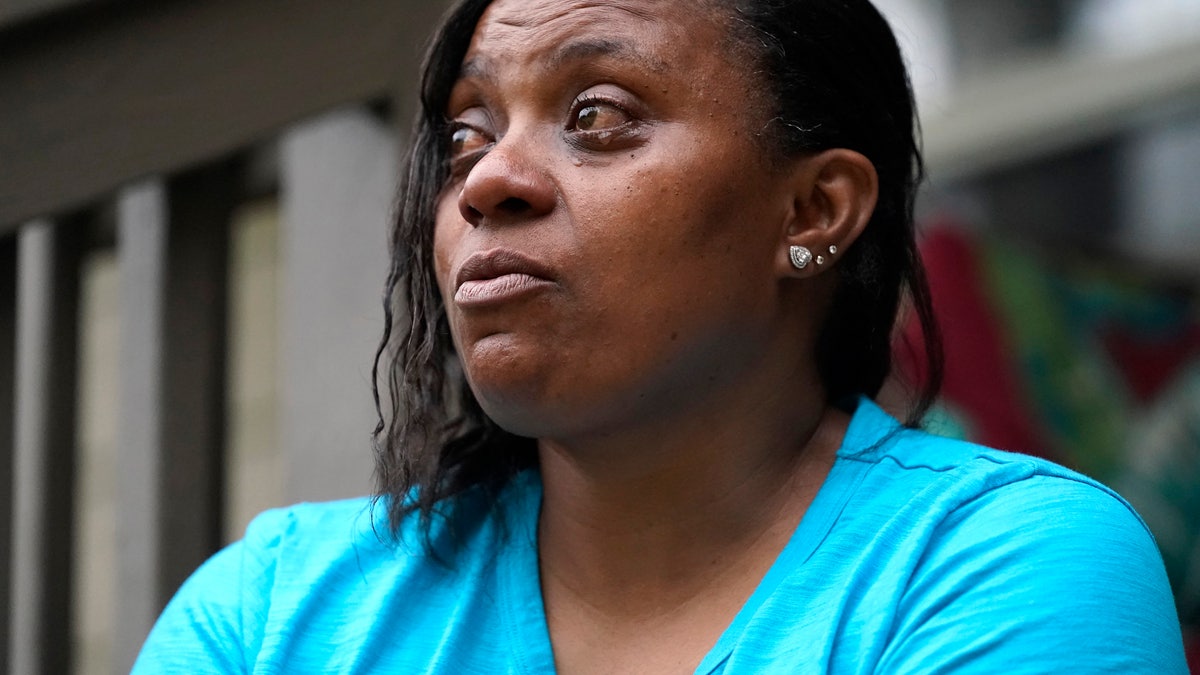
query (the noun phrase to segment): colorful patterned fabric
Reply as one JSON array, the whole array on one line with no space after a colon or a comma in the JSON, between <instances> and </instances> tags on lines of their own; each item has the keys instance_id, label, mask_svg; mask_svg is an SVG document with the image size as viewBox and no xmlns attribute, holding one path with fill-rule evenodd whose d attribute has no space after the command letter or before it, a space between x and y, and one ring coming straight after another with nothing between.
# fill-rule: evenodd
<instances>
[{"instance_id":1,"label":"colorful patterned fabric","mask_svg":"<svg viewBox=\"0 0 1200 675\"><path fill-rule=\"evenodd\" d=\"M945 412L957 419L967 438L994 446L1048 457L1116 488L1139 510L1153 531L1164 556L1182 621L1194 631L1200 624L1200 320L1195 291L1159 289L1133 275L1128 269L1114 273L1096 262L1050 263L1010 242L968 233L967 229L944 223L931 229L922 246L945 339L948 377L943 391ZM920 373L924 364L908 350L897 349L898 358ZM917 327L910 320L905 332L912 337Z\"/></svg>"}]
</instances>

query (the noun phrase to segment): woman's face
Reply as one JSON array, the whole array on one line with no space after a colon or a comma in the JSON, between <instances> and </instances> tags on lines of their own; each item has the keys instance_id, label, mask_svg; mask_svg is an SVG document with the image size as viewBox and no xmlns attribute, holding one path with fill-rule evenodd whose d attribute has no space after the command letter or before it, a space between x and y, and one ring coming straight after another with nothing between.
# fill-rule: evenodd
<instances>
[{"instance_id":1,"label":"woman's face","mask_svg":"<svg viewBox=\"0 0 1200 675\"><path fill-rule=\"evenodd\" d=\"M780 267L787 219L794 202L786 171L775 170L755 134L766 125L757 78L732 51L721 18L690 4L669 0L497 0L480 20L446 111L452 125L453 174L437 206L435 266L454 340L473 390L486 412L509 432L538 437L603 434L618 427L685 413L691 403L751 376L780 336Z\"/></svg>"}]
</instances>

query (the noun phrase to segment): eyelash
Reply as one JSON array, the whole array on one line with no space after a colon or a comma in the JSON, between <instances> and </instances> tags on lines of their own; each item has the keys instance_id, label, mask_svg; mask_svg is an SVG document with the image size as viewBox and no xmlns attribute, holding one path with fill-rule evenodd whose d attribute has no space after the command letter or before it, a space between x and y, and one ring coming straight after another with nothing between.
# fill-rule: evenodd
<instances>
[{"instance_id":1,"label":"eyelash","mask_svg":"<svg viewBox=\"0 0 1200 675\"><path fill-rule=\"evenodd\" d=\"M595 105L605 105L620 111L632 120L632 116L625 106L609 97L593 93L576 100L573 105L569 117L570 122L568 129L572 128L579 122L579 113L588 107ZM579 133L589 133L584 130Z\"/></svg>"},{"instance_id":2,"label":"eyelash","mask_svg":"<svg viewBox=\"0 0 1200 675\"><path fill-rule=\"evenodd\" d=\"M489 139L489 134L475 125L452 119L447 121L443 134L445 139L447 158L451 175L461 175L469 172L476 162L486 154L487 150L495 142L492 138L483 148L457 156L453 153L454 137L459 131L468 130Z\"/></svg>"},{"instance_id":3,"label":"eyelash","mask_svg":"<svg viewBox=\"0 0 1200 675\"><path fill-rule=\"evenodd\" d=\"M637 122L626 106L610 97L600 94L592 93L575 100L570 109L566 130L572 132L585 142L590 138L597 138L620 133ZM577 129L580 113L590 106L608 106L618 111L628 119L618 127L593 131ZM482 149L456 157L452 155L449 158L453 174L459 174L469 172L476 162L485 155L489 147L496 142L493 138L490 143ZM462 130L467 129L475 133L488 137L488 133L474 125L455 120L448 120L445 132L448 146L453 144L453 135Z\"/></svg>"}]
</instances>

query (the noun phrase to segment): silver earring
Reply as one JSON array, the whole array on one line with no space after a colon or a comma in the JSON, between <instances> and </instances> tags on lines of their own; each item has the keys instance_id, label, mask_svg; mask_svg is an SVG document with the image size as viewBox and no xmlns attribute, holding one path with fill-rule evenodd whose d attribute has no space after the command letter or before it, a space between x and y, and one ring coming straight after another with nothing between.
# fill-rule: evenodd
<instances>
[{"instance_id":1,"label":"silver earring","mask_svg":"<svg viewBox=\"0 0 1200 675\"><path fill-rule=\"evenodd\" d=\"M838 247L836 245L832 245L829 247L829 251L830 255L836 255L838 251Z\"/></svg>"},{"instance_id":2,"label":"silver earring","mask_svg":"<svg viewBox=\"0 0 1200 675\"><path fill-rule=\"evenodd\" d=\"M805 269L813 258L812 252L807 247L796 245L792 245L789 250L791 262L797 270L801 270Z\"/></svg>"},{"instance_id":3,"label":"silver earring","mask_svg":"<svg viewBox=\"0 0 1200 675\"><path fill-rule=\"evenodd\" d=\"M826 262L824 256L817 256L816 261L818 265L822 265Z\"/></svg>"}]
</instances>

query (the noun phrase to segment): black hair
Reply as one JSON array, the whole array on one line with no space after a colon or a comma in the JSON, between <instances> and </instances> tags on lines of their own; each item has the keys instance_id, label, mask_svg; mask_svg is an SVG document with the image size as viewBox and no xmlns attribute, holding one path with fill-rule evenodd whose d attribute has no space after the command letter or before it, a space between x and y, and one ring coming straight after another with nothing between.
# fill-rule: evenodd
<instances>
[{"instance_id":1,"label":"black hair","mask_svg":"<svg viewBox=\"0 0 1200 675\"><path fill-rule=\"evenodd\" d=\"M903 294L906 290L923 332L927 371L906 425L917 426L936 398L942 379L941 343L924 268L917 251L913 209L918 188L924 176L914 95L900 49L888 23L868 0L733 0L735 29L745 41L758 45L759 64L775 110L767 135L786 157L840 147L860 152L872 162L879 176L878 204L868 224L837 266L839 284L817 347L817 364L830 401L843 401L861 394L875 396L892 370L892 337Z\"/></svg>"},{"instance_id":2,"label":"black hair","mask_svg":"<svg viewBox=\"0 0 1200 675\"><path fill-rule=\"evenodd\" d=\"M923 330L928 370L906 425L915 426L935 400L941 377L941 346L924 271L916 249L913 212L916 189L924 176L913 97L902 55L888 24L868 0L713 0L704 4L728 13L731 43L755 62L745 64L761 76L771 120L763 132L764 144L783 159L837 147L862 152L874 165L879 177L879 200L868 225L835 267L840 280L817 346L818 370L830 401L847 401L858 395L876 396L892 369L892 336L905 290ZM386 500L389 522L394 532L406 517L418 512L426 538L435 513L454 509L454 496L473 489L491 502L515 474L537 464L535 441L506 432L484 413L465 381L455 353L434 272L433 241L436 202L448 179L445 109L475 27L491 0L463 0L447 14L424 59L419 110L404 168L384 298L386 328L375 358L373 382L378 421L375 432L377 498ZM381 378L386 378L386 404L380 392Z\"/></svg>"}]
</instances>

